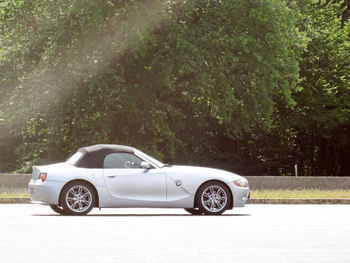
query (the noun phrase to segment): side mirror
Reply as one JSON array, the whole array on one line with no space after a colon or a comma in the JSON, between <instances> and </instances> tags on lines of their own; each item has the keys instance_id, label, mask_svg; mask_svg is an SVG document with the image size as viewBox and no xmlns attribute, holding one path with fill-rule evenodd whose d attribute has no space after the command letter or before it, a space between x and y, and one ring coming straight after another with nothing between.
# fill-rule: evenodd
<instances>
[{"instance_id":1,"label":"side mirror","mask_svg":"<svg viewBox=\"0 0 350 263\"><path fill-rule=\"evenodd\" d=\"M151 166L148 162L144 161L142 162L141 163L141 168L146 169L151 169Z\"/></svg>"}]
</instances>

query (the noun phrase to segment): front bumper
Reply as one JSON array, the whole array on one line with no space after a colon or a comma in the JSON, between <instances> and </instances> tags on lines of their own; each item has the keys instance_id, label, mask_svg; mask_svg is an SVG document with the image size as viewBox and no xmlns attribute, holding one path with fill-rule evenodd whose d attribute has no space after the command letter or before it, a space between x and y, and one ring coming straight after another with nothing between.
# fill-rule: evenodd
<instances>
[{"instance_id":1,"label":"front bumper","mask_svg":"<svg viewBox=\"0 0 350 263\"><path fill-rule=\"evenodd\" d=\"M59 202L59 198L60 192L64 184L63 182L53 181L47 180L44 182L41 181L41 179L31 179L31 180L28 185L28 189L30 194L31 201L32 203L36 203L48 205L57 205Z\"/></svg>"},{"instance_id":2,"label":"front bumper","mask_svg":"<svg viewBox=\"0 0 350 263\"><path fill-rule=\"evenodd\" d=\"M249 187L240 187L236 186L233 182L231 182L228 184L231 190L233 197L233 207L244 207L245 205L245 203L250 197Z\"/></svg>"}]
</instances>

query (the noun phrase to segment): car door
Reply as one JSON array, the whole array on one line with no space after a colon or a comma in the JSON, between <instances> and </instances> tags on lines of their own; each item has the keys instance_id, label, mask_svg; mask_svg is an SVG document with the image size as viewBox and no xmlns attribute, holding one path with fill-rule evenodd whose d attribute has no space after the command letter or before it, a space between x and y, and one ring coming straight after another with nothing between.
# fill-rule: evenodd
<instances>
[{"instance_id":1,"label":"car door","mask_svg":"<svg viewBox=\"0 0 350 263\"><path fill-rule=\"evenodd\" d=\"M142 159L135 155L130 153L124 153L120 152L118 153L111 153L107 155L104 160L104 179L109 192L115 200L116 206L125 207L146 206L155 207L166 201L166 179L164 174L159 168L145 169L141 168Z\"/></svg>"}]
</instances>

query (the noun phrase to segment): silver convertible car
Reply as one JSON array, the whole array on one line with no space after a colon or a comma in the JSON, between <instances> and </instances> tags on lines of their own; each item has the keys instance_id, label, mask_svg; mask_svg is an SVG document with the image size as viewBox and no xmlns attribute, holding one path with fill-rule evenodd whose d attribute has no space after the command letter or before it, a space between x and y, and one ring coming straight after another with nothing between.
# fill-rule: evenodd
<instances>
[{"instance_id":1,"label":"silver convertible car","mask_svg":"<svg viewBox=\"0 0 350 263\"><path fill-rule=\"evenodd\" d=\"M249 196L249 187L246 179L236 174L221 170L209 168L186 166L167 165L132 147L117 145L95 145L81 148L65 162L43 166L34 166L31 180L28 185L32 203L48 205L57 213L71 215L87 215L94 207L105 208L147 207L152 208L184 208L187 212L197 215L203 214L212 215L222 214L226 210L235 207L243 207Z\"/></svg>"}]
</instances>

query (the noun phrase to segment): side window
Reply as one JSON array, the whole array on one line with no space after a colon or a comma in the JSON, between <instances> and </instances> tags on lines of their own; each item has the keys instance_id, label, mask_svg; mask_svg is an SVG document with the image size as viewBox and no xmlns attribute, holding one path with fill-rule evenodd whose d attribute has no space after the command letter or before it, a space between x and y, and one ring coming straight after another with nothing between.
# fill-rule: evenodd
<instances>
[{"instance_id":1,"label":"side window","mask_svg":"<svg viewBox=\"0 0 350 263\"><path fill-rule=\"evenodd\" d=\"M106 169L119 168L141 168L141 163L143 160L136 156L132 154L128 153L111 153L106 156L104 160L104 168Z\"/></svg>"}]
</instances>

